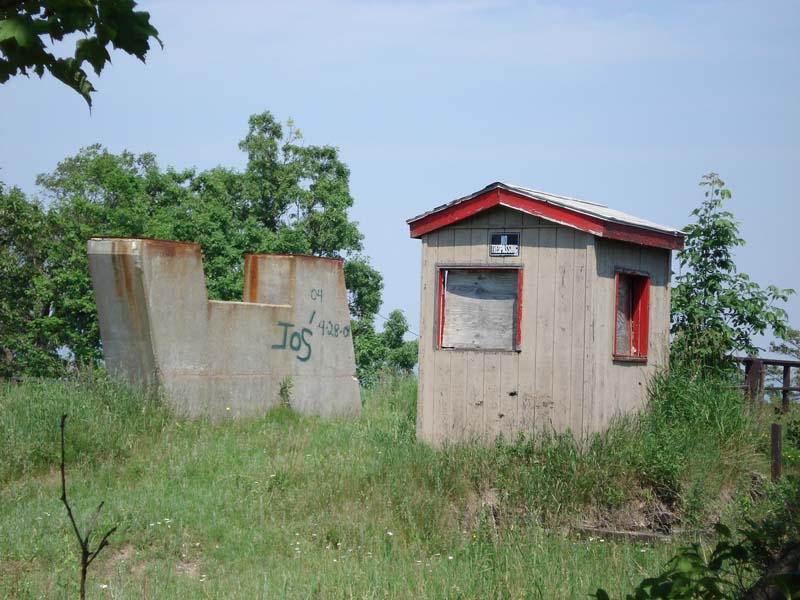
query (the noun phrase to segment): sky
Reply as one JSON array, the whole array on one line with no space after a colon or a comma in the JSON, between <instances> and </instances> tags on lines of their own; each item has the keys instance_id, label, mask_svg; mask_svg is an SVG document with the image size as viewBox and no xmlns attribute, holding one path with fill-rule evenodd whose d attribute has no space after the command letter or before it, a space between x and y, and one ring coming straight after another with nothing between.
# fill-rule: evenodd
<instances>
[{"instance_id":1,"label":"sky","mask_svg":"<svg viewBox=\"0 0 800 600\"><path fill-rule=\"evenodd\" d=\"M0 87L0 180L36 195L35 177L88 144L101 143L112 151L153 152L163 167L245 167L245 157L236 146L246 133L248 115L268 110L281 120L292 118L309 144L335 145L351 171L352 214L365 236L365 252L385 279L383 314L400 307L416 332L419 315L420 242L410 238L406 219L498 181L589 200L665 225L683 228L703 198L697 181L708 171L718 172L734 196L726 207L734 213L747 244L736 252L737 267L759 283L800 290L800 261L797 249L798 189L794 177L800 175L800 2L673 1L667 2L515 2L505 1L423 2L297 1L292 2L140 0L165 45L150 51L146 65L120 52L112 52L112 65L92 80L97 88L91 113L80 96L51 78L16 78ZM800 297L794 296L786 306L793 326L800 329Z\"/></svg>"}]
</instances>

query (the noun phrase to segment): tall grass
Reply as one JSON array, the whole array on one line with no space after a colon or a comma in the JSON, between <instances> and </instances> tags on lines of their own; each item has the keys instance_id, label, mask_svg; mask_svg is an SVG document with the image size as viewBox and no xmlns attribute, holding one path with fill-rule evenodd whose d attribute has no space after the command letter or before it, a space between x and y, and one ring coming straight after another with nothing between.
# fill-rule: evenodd
<instances>
[{"instance_id":1,"label":"tall grass","mask_svg":"<svg viewBox=\"0 0 800 600\"><path fill-rule=\"evenodd\" d=\"M169 413L153 394L135 391L121 383L89 371L77 378L24 383L18 386L0 381L0 483L58 465L60 454L59 424L61 415L65 413L69 415L66 452L93 464L106 460L122 460L130 456L136 446L151 443L169 420Z\"/></svg>"},{"instance_id":2,"label":"tall grass","mask_svg":"<svg viewBox=\"0 0 800 600\"><path fill-rule=\"evenodd\" d=\"M107 500L99 530L111 523L119 525L111 551L97 560L93 597L332 597L583 598L600 584L612 593L625 589L662 566L669 549L595 540L555 532L606 511L635 512L641 503L672 498L673 510L702 524L725 489L728 498L747 492L741 485L751 469L762 467L742 403L724 384L694 381L675 375L654 380L649 408L640 415L618 419L606 433L578 444L569 433L484 446L469 444L434 450L415 440L416 382L413 378L384 378L363 394L363 416L354 422L301 416L282 405L260 419L213 423L171 417L158 400L102 378L0 388L0 433L11 442L0 447L0 597L60 597L76 585L71 535L58 500L58 481L47 473L58 464L58 418L63 411L72 415L67 434L71 492L78 513L85 514L102 499Z\"/></svg>"}]
</instances>

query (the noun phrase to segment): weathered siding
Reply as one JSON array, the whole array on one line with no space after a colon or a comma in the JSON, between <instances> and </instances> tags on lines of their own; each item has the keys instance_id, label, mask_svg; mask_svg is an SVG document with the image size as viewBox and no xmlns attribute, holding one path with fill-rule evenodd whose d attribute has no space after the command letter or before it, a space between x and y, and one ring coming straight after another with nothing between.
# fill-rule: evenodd
<instances>
[{"instance_id":1,"label":"weathered siding","mask_svg":"<svg viewBox=\"0 0 800 600\"><path fill-rule=\"evenodd\" d=\"M510 438L521 432L570 430L580 438L605 427L615 414L643 406L648 377L668 360L670 251L605 240L577 230L546 221L501 206L423 236L421 301L418 436L433 444L477 438L489 440L501 434ZM520 351L437 350L437 268L493 265L520 266L523 279ZM647 364L612 361L615 286L614 276L617 268L637 270L650 274L650 332ZM499 257L488 256L489 233L503 231L520 231L520 257Z\"/></svg>"},{"instance_id":2,"label":"weathered siding","mask_svg":"<svg viewBox=\"0 0 800 600\"><path fill-rule=\"evenodd\" d=\"M586 380L586 372L592 368L586 349L587 329L590 319L586 313L591 300L588 274L594 274L592 236L506 208L500 207L423 236L422 270L420 372L419 377L418 430L420 438L435 444L473 438L491 439L500 434L509 437L520 431L562 430L571 429L579 434L584 431L585 396L592 391ZM437 267L482 265L522 266L523 288L520 351L437 350ZM520 231L520 257L488 257L489 233L501 231Z\"/></svg>"},{"instance_id":3,"label":"weathered siding","mask_svg":"<svg viewBox=\"0 0 800 600\"><path fill-rule=\"evenodd\" d=\"M670 280L671 268L670 251L610 240L596 239L595 300L593 304L593 318L595 322L595 358L594 395L598 400L594 429L599 430L606 426L614 415L642 407L645 403L648 380L658 369L667 365L669 348L670 304ZM646 363L618 361L613 360L615 293L615 272L619 269L630 269L650 275L648 354Z\"/></svg>"}]
</instances>

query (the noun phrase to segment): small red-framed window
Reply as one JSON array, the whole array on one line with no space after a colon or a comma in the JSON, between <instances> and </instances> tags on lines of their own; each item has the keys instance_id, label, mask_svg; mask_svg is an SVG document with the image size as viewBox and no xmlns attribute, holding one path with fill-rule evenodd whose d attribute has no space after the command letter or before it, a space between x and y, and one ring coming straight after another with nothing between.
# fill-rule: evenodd
<instances>
[{"instance_id":1,"label":"small red-framed window","mask_svg":"<svg viewBox=\"0 0 800 600\"><path fill-rule=\"evenodd\" d=\"M615 286L614 343L613 356L615 360L646 361L648 351L650 278L647 274L621 270L617 270L615 280Z\"/></svg>"},{"instance_id":2,"label":"small red-framed window","mask_svg":"<svg viewBox=\"0 0 800 600\"><path fill-rule=\"evenodd\" d=\"M521 267L471 267L438 267L437 344L438 349L461 349L507 351L518 351L521 346L521 329L523 272Z\"/></svg>"}]
</instances>

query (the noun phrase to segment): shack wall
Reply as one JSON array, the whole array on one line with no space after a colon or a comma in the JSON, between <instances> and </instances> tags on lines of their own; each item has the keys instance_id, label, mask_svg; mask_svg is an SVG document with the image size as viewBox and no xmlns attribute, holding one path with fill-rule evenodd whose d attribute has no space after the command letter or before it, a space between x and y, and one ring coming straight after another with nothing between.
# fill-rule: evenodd
<instances>
[{"instance_id":1,"label":"shack wall","mask_svg":"<svg viewBox=\"0 0 800 600\"><path fill-rule=\"evenodd\" d=\"M593 407L594 430L604 429L615 414L624 413L643 407L646 402L648 381L658 370L668 365L669 353L671 252L668 250L598 238L596 242L595 295L596 301L592 304L594 324L595 356L593 395L600 400ZM619 268L646 273L650 278L648 355L646 363L619 361L612 360L614 338L615 308L615 273Z\"/></svg>"},{"instance_id":2,"label":"shack wall","mask_svg":"<svg viewBox=\"0 0 800 600\"><path fill-rule=\"evenodd\" d=\"M497 207L422 236L420 342L417 426L418 437L434 445L473 439L490 440L501 434L509 440L521 432L572 431L579 439L605 428L613 415L643 406L648 378L668 360L670 251L611 241L504 207ZM437 349L437 269L449 266L521 266L523 276L520 350L516 351ZM615 273L618 268L646 272L651 276L649 352L646 364L612 360L614 327ZM520 257L490 257L488 249L490 232L520 232Z\"/></svg>"},{"instance_id":3,"label":"shack wall","mask_svg":"<svg viewBox=\"0 0 800 600\"><path fill-rule=\"evenodd\" d=\"M585 419L584 410L593 392L591 374L594 364L591 352L591 324L592 280L594 276L594 240L591 235L503 207L498 207L422 236L421 331L417 427L418 436L432 444L476 438L487 440L502 434L507 438L521 431L567 430L582 432L593 425ZM521 266L523 279L522 294L521 343L519 351L489 351L437 349L437 273L441 266ZM488 257L489 234L503 231L520 232L520 257Z\"/></svg>"}]
</instances>

